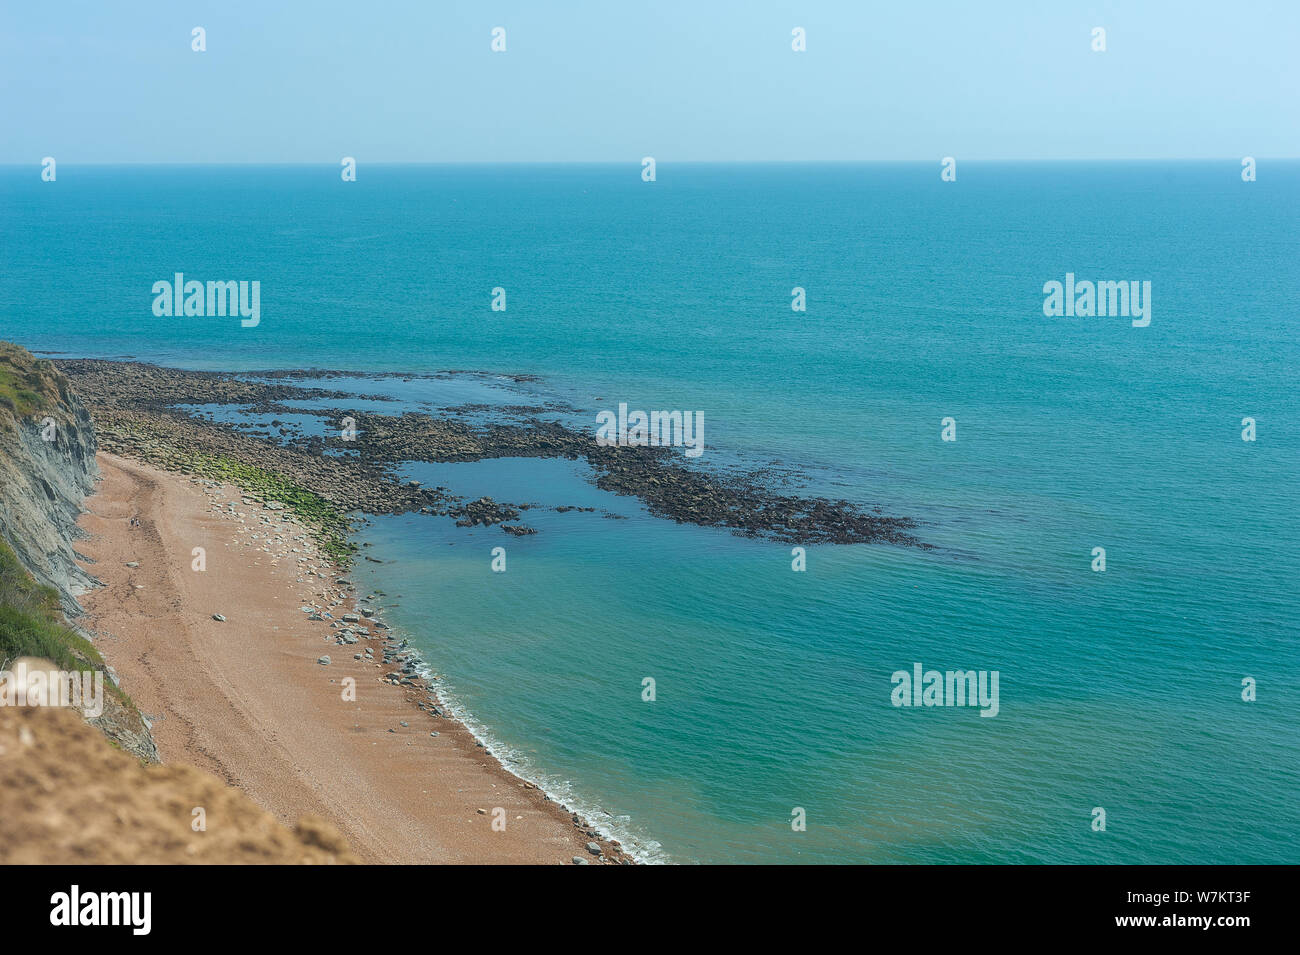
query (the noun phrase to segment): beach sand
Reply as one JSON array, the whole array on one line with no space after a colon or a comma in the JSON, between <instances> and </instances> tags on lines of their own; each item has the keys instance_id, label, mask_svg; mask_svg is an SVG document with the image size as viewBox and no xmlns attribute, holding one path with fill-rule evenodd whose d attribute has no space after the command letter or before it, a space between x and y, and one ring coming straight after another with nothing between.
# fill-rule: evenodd
<instances>
[{"instance_id":1,"label":"beach sand","mask_svg":"<svg viewBox=\"0 0 1300 955\"><path fill-rule=\"evenodd\" d=\"M379 638L338 646L328 620L311 621L301 608L313 604L339 617L353 605L331 607L338 591L337 579L296 520L256 503L242 503L240 490L99 453L102 481L80 522L91 538L77 543L89 571L106 584L81 598L97 646L141 711L153 720L153 734L163 761L189 763L223 778L288 826L307 813L333 822L356 854L366 862L572 864L575 856L597 864L619 858L618 849L601 838L602 859L586 848L592 837L575 826L570 813L502 768L458 721L429 714L416 706L424 692L382 681L398 667L353 658L368 645L383 660ZM194 548L205 550L206 570L192 569ZM343 700L346 677L355 678L355 702ZM492 828L496 808L504 809L505 831Z\"/></svg>"}]
</instances>

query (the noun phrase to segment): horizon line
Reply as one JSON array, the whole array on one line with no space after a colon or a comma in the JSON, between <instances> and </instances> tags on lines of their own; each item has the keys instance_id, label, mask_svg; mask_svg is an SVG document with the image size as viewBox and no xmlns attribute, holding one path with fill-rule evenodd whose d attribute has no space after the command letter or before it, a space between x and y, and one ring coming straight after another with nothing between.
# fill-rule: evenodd
<instances>
[{"instance_id":1,"label":"horizon line","mask_svg":"<svg viewBox=\"0 0 1300 955\"><path fill-rule=\"evenodd\" d=\"M340 156L338 160L139 160L105 161L56 160L66 166L335 166L344 158L352 158L360 165L383 166L559 166L567 165L639 166L645 157L624 160L596 159L458 160L367 160ZM662 159L655 156L656 164L679 165L810 165L915 164L943 162L946 157L890 159ZM999 157L989 158L964 158L959 155L953 156L958 162L971 163L1038 164L1063 163L1100 163L1239 162L1248 154L1237 156L1144 157L1042 158ZM41 159L0 162L0 168L24 168L43 164ZM1280 162L1300 162L1300 156L1249 156L1257 161Z\"/></svg>"}]
</instances>

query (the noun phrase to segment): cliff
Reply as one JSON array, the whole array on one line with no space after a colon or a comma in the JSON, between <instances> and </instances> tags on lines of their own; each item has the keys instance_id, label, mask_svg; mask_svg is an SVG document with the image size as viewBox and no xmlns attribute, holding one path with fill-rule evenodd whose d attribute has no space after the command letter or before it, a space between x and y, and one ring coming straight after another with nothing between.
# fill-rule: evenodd
<instances>
[{"instance_id":1,"label":"cliff","mask_svg":"<svg viewBox=\"0 0 1300 955\"><path fill-rule=\"evenodd\" d=\"M75 597L95 582L76 565L73 542L79 534L76 524L84 497L92 491L97 474L95 436L89 413L71 390L65 377L48 362L38 360L18 346L0 342L0 534L38 583L56 588L65 612L74 615L80 612Z\"/></svg>"},{"instance_id":2,"label":"cliff","mask_svg":"<svg viewBox=\"0 0 1300 955\"><path fill-rule=\"evenodd\" d=\"M102 714L90 721L121 748L144 760L159 759L146 722L118 686L89 637L74 626L80 611L76 597L96 582L77 565L73 542L82 534L76 524L85 496L93 490L97 471L95 460L96 442L91 417L60 372L16 345L0 342L0 671L8 661L27 655L49 658L64 670L104 672L108 689Z\"/></svg>"}]
</instances>

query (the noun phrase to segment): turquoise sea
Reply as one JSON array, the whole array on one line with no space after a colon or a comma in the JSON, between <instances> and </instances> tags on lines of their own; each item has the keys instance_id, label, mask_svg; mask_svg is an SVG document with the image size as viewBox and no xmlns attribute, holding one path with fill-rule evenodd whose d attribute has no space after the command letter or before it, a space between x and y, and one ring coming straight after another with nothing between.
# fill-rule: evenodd
<instances>
[{"instance_id":1,"label":"turquoise sea","mask_svg":"<svg viewBox=\"0 0 1300 955\"><path fill-rule=\"evenodd\" d=\"M459 370L474 374L361 382L419 408L563 401L586 415L617 406L700 410L706 419L704 467L765 469L781 487L840 497L919 519L932 551L863 545L809 547L806 572L792 572L790 546L651 518L639 501L595 490L582 462L522 460L410 466L410 474L467 495L610 510L629 519L534 508L527 539L418 514L373 520L359 577L391 595L387 615L420 649L475 727L522 771L657 859L680 862L1187 863L1300 862L1300 404L1300 163L1260 162L1258 182L1242 183L1237 159L1214 163L962 163L957 183L940 182L938 163L659 165L657 183L641 182L639 166L365 166L346 184L334 166L59 166L57 183L41 183L38 166L0 168L0 336L42 352L229 370L309 367L407 373ZM177 272L202 280L260 280L261 325L247 330L231 318L155 318L150 287ZM1140 329L1123 317L1045 318L1043 285L1070 272L1081 279L1151 281L1151 325ZM913 668L998 671L1000 709L893 707L891 674ZM506 547L508 571L491 572L493 547ZM792 287L807 289L807 312L791 311ZM943 418L955 418L957 441L940 441ZM507 289L507 311L489 308L496 286ZM1244 417L1256 419L1257 441L1242 441ZM1090 569L1097 546L1106 548L1106 572ZM656 680L656 701L642 701L643 678ZM1257 700L1242 701L1243 679L1256 680ZM1106 831L1092 831L1094 807L1106 810Z\"/></svg>"}]
</instances>

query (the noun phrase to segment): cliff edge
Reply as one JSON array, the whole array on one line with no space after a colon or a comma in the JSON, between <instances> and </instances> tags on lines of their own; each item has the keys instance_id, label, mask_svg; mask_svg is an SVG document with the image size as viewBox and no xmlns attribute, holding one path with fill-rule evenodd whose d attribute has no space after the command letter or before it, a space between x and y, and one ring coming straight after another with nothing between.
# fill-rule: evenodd
<instances>
[{"instance_id":1,"label":"cliff edge","mask_svg":"<svg viewBox=\"0 0 1300 955\"><path fill-rule=\"evenodd\" d=\"M358 862L334 827L314 817L303 817L291 831L239 792L207 773L183 764L146 765L113 748L74 711L60 707L0 707L0 864L329 864ZM35 669L44 661L24 660Z\"/></svg>"},{"instance_id":2,"label":"cliff edge","mask_svg":"<svg viewBox=\"0 0 1300 955\"><path fill-rule=\"evenodd\" d=\"M89 412L72 391L66 378L49 361L39 360L17 345L0 342L0 535L38 583L58 590L62 610L71 616L81 612L75 598L95 583L76 563L73 542L80 534L76 523L85 497L92 492L97 474L95 435Z\"/></svg>"},{"instance_id":3,"label":"cliff edge","mask_svg":"<svg viewBox=\"0 0 1300 955\"><path fill-rule=\"evenodd\" d=\"M98 469L95 462L96 442L91 417L64 377L50 362L39 360L18 346L0 341L0 672L21 656L48 658L62 671L104 673L103 708L89 721L117 746L140 759L156 763L159 757L146 721L120 687L87 634L76 629L75 618L82 612L75 598L97 582L77 566L73 541L82 535L76 523L85 497L93 490Z\"/></svg>"}]
</instances>

